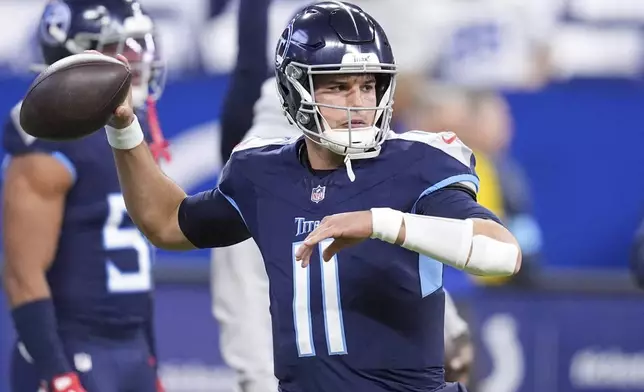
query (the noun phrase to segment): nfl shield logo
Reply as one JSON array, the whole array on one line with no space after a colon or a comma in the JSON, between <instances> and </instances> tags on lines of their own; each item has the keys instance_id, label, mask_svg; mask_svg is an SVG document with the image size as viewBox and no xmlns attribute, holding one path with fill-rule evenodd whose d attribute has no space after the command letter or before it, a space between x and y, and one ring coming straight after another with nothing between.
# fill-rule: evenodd
<instances>
[{"instance_id":1,"label":"nfl shield logo","mask_svg":"<svg viewBox=\"0 0 644 392\"><path fill-rule=\"evenodd\" d=\"M321 201L325 198L325 186L318 186L314 188L313 189L311 195L311 201L315 203L319 203Z\"/></svg>"}]
</instances>

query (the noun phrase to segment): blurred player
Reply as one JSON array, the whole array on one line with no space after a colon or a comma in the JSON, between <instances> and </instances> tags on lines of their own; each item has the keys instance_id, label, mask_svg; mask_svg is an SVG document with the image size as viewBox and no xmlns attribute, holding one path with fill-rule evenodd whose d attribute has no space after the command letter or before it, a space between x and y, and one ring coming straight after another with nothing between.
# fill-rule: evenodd
<instances>
[{"instance_id":1,"label":"blurred player","mask_svg":"<svg viewBox=\"0 0 644 392\"><path fill-rule=\"evenodd\" d=\"M269 309L268 281L259 250L254 241L250 239L234 246L216 249L213 254L211 289L213 297L213 313L219 325L219 343L222 356L227 365L236 371L239 390L243 392L277 392L277 381L273 372L271 324ZM222 136L221 147L222 161L228 159L232 150L242 139L252 124L264 118L253 115L253 107L261 92L262 101L266 100L262 84L269 74L269 68L264 56L257 55L267 53L267 41L269 0L241 0L238 12L238 55L222 110L221 125ZM281 121L273 131L273 135L288 131L295 134L281 112L274 84L269 99L273 107L268 109L268 113L277 113Z\"/></svg>"},{"instance_id":2,"label":"blurred player","mask_svg":"<svg viewBox=\"0 0 644 392\"><path fill-rule=\"evenodd\" d=\"M350 3L325 1L306 7L291 20L278 43L275 58L278 89L288 119L305 134L293 139L250 139L236 147L216 189L189 197L159 170L142 140L141 128L127 101L117 109L107 129L129 212L135 222L156 246L174 250L228 246L253 237L261 251L269 278L275 373L282 391L318 391L465 390L461 385L444 383L444 298L442 275L444 263L477 275L511 275L520 269L521 253L516 241L493 214L475 202L478 180L471 151L450 133L409 132L399 135L389 131L396 67L386 34L374 19Z\"/></svg>"},{"instance_id":3,"label":"blurred player","mask_svg":"<svg viewBox=\"0 0 644 392\"><path fill-rule=\"evenodd\" d=\"M3 145L8 155L4 163L4 261L3 285L11 302L13 319L19 338L12 357L11 382L13 392L35 392L41 385L45 390L79 392L155 391L162 386L157 384L152 326L151 265L153 256L151 247L129 218L113 164L112 150L105 144L105 133L97 133L74 142L58 143L38 140L26 134L19 125L19 103L12 111L4 129ZM109 55L124 53L131 61L133 72L133 101L142 119L148 114L157 152L162 152L163 141L158 128L153 105L162 88L162 67L155 44L153 22L135 0L107 0L66 2L53 0L47 4L40 22L38 36L45 62L49 64L72 54L93 48Z\"/></svg>"}]
</instances>

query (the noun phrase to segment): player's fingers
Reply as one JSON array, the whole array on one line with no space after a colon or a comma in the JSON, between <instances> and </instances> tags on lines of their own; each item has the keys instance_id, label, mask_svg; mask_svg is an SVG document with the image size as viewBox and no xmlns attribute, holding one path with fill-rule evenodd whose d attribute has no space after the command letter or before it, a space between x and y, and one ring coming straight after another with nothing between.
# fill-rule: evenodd
<instances>
[{"instance_id":1,"label":"player's fingers","mask_svg":"<svg viewBox=\"0 0 644 392\"><path fill-rule=\"evenodd\" d=\"M320 232L324 230L328 227L328 224L326 222L322 221L314 230L310 232L306 238L305 237L304 244L308 240L314 236L315 236Z\"/></svg>"},{"instance_id":2,"label":"player's fingers","mask_svg":"<svg viewBox=\"0 0 644 392\"><path fill-rule=\"evenodd\" d=\"M325 262L327 262L342 249L346 247L348 244L345 240L341 239L335 239L323 252L322 257Z\"/></svg>"},{"instance_id":3,"label":"player's fingers","mask_svg":"<svg viewBox=\"0 0 644 392\"><path fill-rule=\"evenodd\" d=\"M102 53L95 50L85 50L84 53L91 54L103 55L102 54Z\"/></svg>"},{"instance_id":4,"label":"player's fingers","mask_svg":"<svg viewBox=\"0 0 644 392\"><path fill-rule=\"evenodd\" d=\"M317 229L310 233L304 241L304 245L309 246L313 246L325 239L333 237L336 229L332 226L324 227L323 228L321 224Z\"/></svg>"},{"instance_id":5,"label":"player's fingers","mask_svg":"<svg viewBox=\"0 0 644 392\"><path fill-rule=\"evenodd\" d=\"M303 245L301 245L296 253L296 260L301 262L301 264L302 268L306 268L309 265L311 256L314 248Z\"/></svg>"},{"instance_id":6,"label":"player's fingers","mask_svg":"<svg viewBox=\"0 0 644 392\"><path fill-rule=\"evenodd\" d=\"M313 252L312 249L307 249L302 256L302 260L301 265L302 268L306 268L310 263L311 256Z\"/></svg>"},{"instance_id":7,"label":"player's fingers","mask_svg":"<svg viewBox=\"0 0 644 392\"><path fill-rule=\"evenodd\" d=\"M116 57L118 60L122 62L129 67L129 62L125 56L121 54L117 54Z\"/></svg>"},{"instance_id":8,"label":"player's fingers","mask_svg":"<svg viewBox=\"0 0 644 392\"><path fill-rule=\"evenodd\" d=\"M299 246L295 254L296 260L298 261L302 260L309 247L303 244Z\"/></svg>"},{"instance_id":9,"label":"player's fingers","mask_svg":"<svg viewBox=\"0 0 644 392\"><path fill-rule=\"evenodd\" d=\"M114 116L119 119L126 119L131 118L134 114L133 110L128 102L125 101L118 106L114 112Z\"/></svg>"}]
</instances>

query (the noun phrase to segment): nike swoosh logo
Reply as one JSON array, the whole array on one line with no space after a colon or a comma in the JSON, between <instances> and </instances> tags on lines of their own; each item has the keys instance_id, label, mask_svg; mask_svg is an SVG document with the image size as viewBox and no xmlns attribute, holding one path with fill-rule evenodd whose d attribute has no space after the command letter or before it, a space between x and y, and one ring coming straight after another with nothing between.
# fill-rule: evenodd
<instances>
[{"instance_id":1,"label":"nike swoosh logo","mask_svg":"<svg viewBox=\"0 0 644 392\"><path fill-rule=\"evenodd\" d=\"M457 139L457 137L454 133L451 137L446 137L444 134L442 137L443 141L447 144L451 144L453 142Z\"/></svg>"}]
</instances>

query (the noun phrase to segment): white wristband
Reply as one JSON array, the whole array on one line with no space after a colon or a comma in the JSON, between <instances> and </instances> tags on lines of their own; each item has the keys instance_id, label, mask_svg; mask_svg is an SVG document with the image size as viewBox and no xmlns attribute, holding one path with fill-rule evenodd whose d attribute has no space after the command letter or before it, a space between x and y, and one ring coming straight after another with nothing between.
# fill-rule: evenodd
<instances>
[{"instance_id":1,"label":"white wristband","mask_svg":"<svg viewBox=\"0 0 644 392\"><path fill-rule=\"evenodd\" d=\"M403 222L403 213L394 209L386 208L371 208L372 216L372 233L371 238L376 238L392 244L396 242Z\"/></svg>"},{"instance_id":2,"label":"white wristband","mask_svg":"<svg viewBox=\"0 0 644 392\"><path fill-rule=\"evenodd\" d=\"M108 142L112 148L122 150L127 150L135 148L144 141L144 135L137 117L135 116L133 122L125 128L121 129L117 129L110 126L105 126Z\"/></svg>"}]
</instances>

